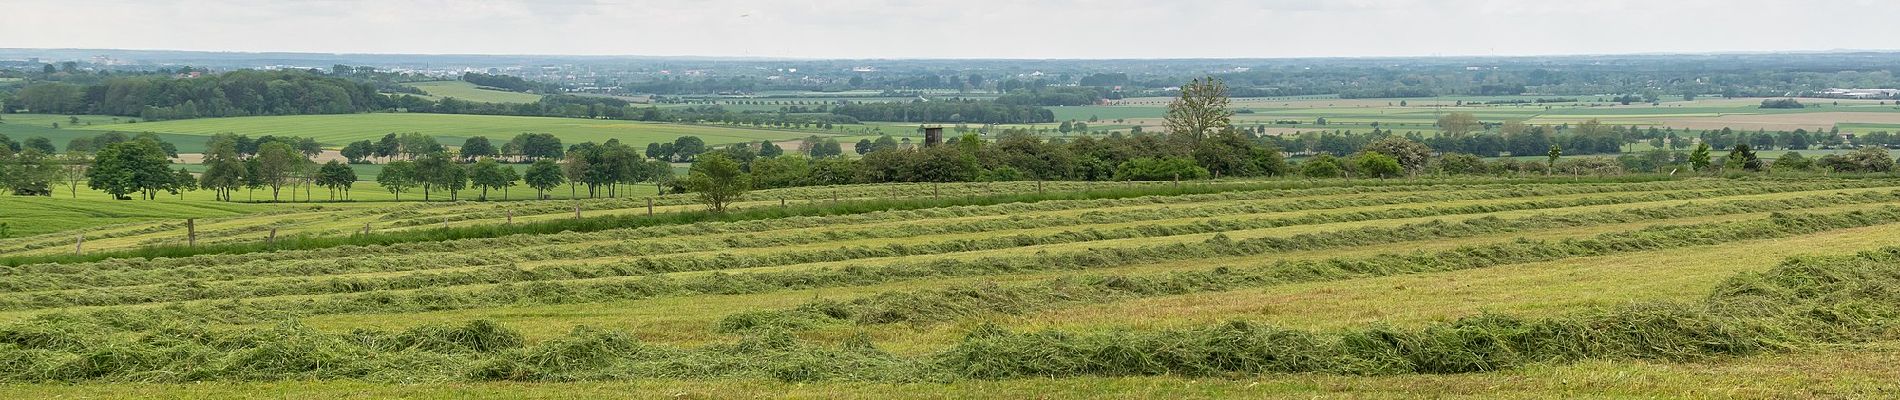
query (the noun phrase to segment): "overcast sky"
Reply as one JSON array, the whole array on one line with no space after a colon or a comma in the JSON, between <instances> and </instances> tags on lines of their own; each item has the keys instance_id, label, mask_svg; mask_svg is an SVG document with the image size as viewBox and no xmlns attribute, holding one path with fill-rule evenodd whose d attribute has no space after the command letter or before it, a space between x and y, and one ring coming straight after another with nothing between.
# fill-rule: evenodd
<instances>
[{"instance_id":1,"label":"overcast sky","mask_svg":"<svg viewBox=\"0 0 1900 400\"><path fill-rule=\"evenodd\" d=\"M678 55L828 58L1121 58L1514 55L1870 49L1900 50L1900 0L1172 0L945 0L923 1L824 0L495 0L473 1L335 0L308 1L0 0L0 47L455 54Z\"/></svg>"}]
</instances>

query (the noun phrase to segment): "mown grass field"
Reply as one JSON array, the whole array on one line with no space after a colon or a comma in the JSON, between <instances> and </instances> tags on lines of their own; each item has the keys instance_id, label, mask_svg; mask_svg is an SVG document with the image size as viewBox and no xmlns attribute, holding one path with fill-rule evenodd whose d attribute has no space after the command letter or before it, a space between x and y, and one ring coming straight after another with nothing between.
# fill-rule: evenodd
<instances>
[{"instance_id":1,"label":"mown grass field","mask_svg":"<svg viewBox=\"0 0 1900 400\"><path fill-rule=\"evenodd\" d=\"M21 265L0 276L0 327L1 393L29 397L485 397L542 398L586 393L638 397L1022 397L1327 397L1885 397L1900 389L1890 363L1900 357L1900 314L1891 306L1900 242L1900 183L1885 179L1765 178L1629 178L1222 181L1175 193L1170 183L1047 183L1038 202L1034 183L933 185L897 184L759 191L738 205L742 211L884 198L972 198L1014 193L1020 201L800 216L154 259L121 259ZM648 197L490 203L219 204L200 201L147 202L153 212L82 229L98 252L182 243L181 215L198 211L201 244L254 243L270 228L284 235L348 236L367 223L383 233L570 219L577 204L586 217L644 215ZM0 240L0 257L67 252L77 227L53 224L51 234ZM35 203L34 219L119 218L91 200ZM656 213L695 213L691 198L654 197Z\"/></svg>"},{"instance_id":2,"label":"mown grass field","mask_svg":"<svg viewBox=\"0 0 1900 400\"><path fill-rule=\"evenodd\" d=\"M534 94L484 89L466 81L454 80L452 81L436 81L407 83L403 85L421 89L430 94L426 98L433 100L438 100L442 98L454 98L465 101L495 103L533 103L539 101L542 96Z\"/></svg>"}]
</instances>

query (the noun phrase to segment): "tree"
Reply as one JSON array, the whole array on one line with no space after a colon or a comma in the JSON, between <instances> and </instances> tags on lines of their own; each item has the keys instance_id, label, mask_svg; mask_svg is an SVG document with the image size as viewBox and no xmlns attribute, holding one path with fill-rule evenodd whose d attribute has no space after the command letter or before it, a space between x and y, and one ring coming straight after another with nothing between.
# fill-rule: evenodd
<instances>
[{"instance_id":1,"label":"tree","mask_svg":"<svg viewBox=\"0 0 1900 400\"><path fill-rule=\"evenodd\" d=\"M487 201L487 194L490 189L498 189L513 185L508 173L503 172L504 166L490 158L484 158L469 166L469 176L474 186L481 189L479 200Z\"/></svg>"},{"instance_id":2,"label":"tree","mask_svg":"<svg viewBox=\"0 0 1900 400\"><path fill-rule=\"evenodd\" d=\"M1737 169L1753 172L1761 170L1762 163L1750 146L1746 144L1737 144L1732 148L1730 153L1725 157L1724 168Z\"/></svg>"},{"instance_id":3,"label":"tree","mask_svg":"<svg viewBox=\"0 0 1900 400\"><path fill-rule=\"evenodd\" d=\"M387 159L400 153L401 147L401 140L395 133L390 133L385 135L375 143L371 150L373 156Z\"/></svg>"},{"instance_id":4,"label":"tree","mask_svg":"<svg viewBox=\"0 0 1900 400\"><path fill-rule=\"evenodd\" d=\"M43 137L31 137L22 142L21 151L28 150L36 150L45 155L59 154L49 138Z\"/></svg>"},{"instance_id":5,"label":"tree","mask_svg":"<svg viewBox=\"0 0 1900 400\"><path fill-rule=\"evenodd\" d=\"M28 147L17 154L9 155L11 149L0 149L0 187L9 188L14 195L35 196L51 196L51 182L59 177L61 169L51 154L42 152L37 148Z\"/></svg>"},{"instance_id":6,"label":"tree","mask_svg":"<svg viewBox=\"0 0 1900 400\"><path fill-rule=\"evenodd\" d=\"M1359 173L1365 176L1382 178L1397 177L1404 170L1397 160L1392 157L1376 152L1362 152L1358 157L1356 165Z\"/></svg>"},{"instance_id":7,"label":"tree","mask_svg":"<svg viewBox=\"0 0 1900 400\"><path fill-rule=\"evenodd\" d=\"M498 181L503 184L499 187L504 191L504 200L509 200L509 188L517 185L517 182L521 180L521 175L511 166L503 165L500 169L502 175Z\"/></svg>"},{"instance_id":8,"label":"tree","mask_svg":"<svg viewBox=\"0 0 1900 400\"><path fill-rule=\"evenodd\" d=\"M329 160L319 169L316 184L330 190L331 197L334 201L339 193L343 194L344 198L348 199L349 190L358 178L350 166L335 160Z\"/></svg>"},{"instance_id":9,"label":"tree","mask_svg":"<svg viewBox=\"0 0 1900 400\"><path fill-rule=\"evenodd\" d=\"M425 195L425 201L429 201L434 190L443 189L450 185L455 173L450 170L458 168L445 154L437 152L424 155L415 159L415 173L418 184L423 188Z\"/></svg>"},{"instance_id":10,"label":"tree","mask_svg":"<svg viewBox=\"0 0 1900 400\"><path fill-rule=\"evenodd\" d=\"M352 164L359 164L363 162L374 153L375 144L368 140L355 141L348 144L340 150L340 155L344 157Z\"/></svg>"},{"instance_id":11,"label":"tree","mask_svg":"<svg viewBox=\"0 0 1900 400\"><path fill-rule=\"evenodd\" d=\"M1771 165L1774 170L1803 171L1810 169L1813 163L1813 161L1806 158L1798 152L1790 151L1775 159Z\"/></svg>"},{"instance_id":12,"label":"tree","mask_svg":"<svg viewBox=\"0 0 1900 400\"><path fill-rule=\"evenodd\" d=\"M1341 169L1338 163L1334 157L1328 154L1320 154L1301 164L1301 175L1313 178L1332 178L1338 176Z\"/></svg>"},{"instance_id":13,"label":"tree","mask_svg":"<svg viewBox=\"0 0 1900 400\"><path fill-rule=\"evenodd\" d=\"M1461 138L1477 130L1482 129L1483 123L1476 118L1474 114L1466 112L1453 112L1439 118L1437 125L1446 136L1453 138Z\"/></svg>"},{"instance_id":14,"label":"tree","mask_svg":"<svg viewBox=\"0 0 1900 400\"><path fill-rule=\"evenodd\" d=\"M681 162L688 162L693 161L694 157L698 156L706 151L706 146L704 141L696 136L680 136L674 141L672 154Z\"/></svg>"},{"instance_id":15,"label":"tree","mask_svg":"<svg viewBox=\"0 0 1900 400\"><path fill-rule=\"evenodd\" d=\"M398 201L402 193L420 184L414 161L394 161L387 164L378 175L376 179L378 184L393 194Z\"/></svg>"},{"instance_id":16,"label":"tree","mask_svg":"<svg viewBox=\"0 0 1900 400\"><path fill-rule=\"evenodd\" d=\"M1194 160L1177 157L1165 157L1159 158L1145 157L1130 160L1122 163L1116 167L1115 179L1120 180L1147 181L1165 181L1183 179L1197 180L1209 177L1210 173L1207 169L1195 164Z\"/></svg>"},{"instance_id":17,"label":"tree","mask_svg":"<svg viewBox=\"0 0 1900 400\"><path fill-rule=\"evenodd\" d=\"M482 136L474 136L465 140L462 146L459 150L460 157L465 161L486 157L493 157L497 155L497 151L486 137Z\"/></svg>"},{"instance_id":18,"label":"tree","mask_svg":"<svg viewBox=\"0 0 1900 400\"><path fill-rule=\"evenodd\" d=\"M281 141L273 141L259 146L258 154L255 158L258 162L257 176L272 192L272 201L278 201L281 188L288 183L299 163L306 161L300 153Z\"/></svg>"},{"instance_id":19,"label":"tree","mask_svg":"<svg viewBox=\"0 0 1900 400\"><path fill-rule=\"evenodd\" d=\"M1400 137L1388 137L1366 145L1362 149L1362 151L1376 152L1390 157L1397 161L1403 168L1407 172L1415 173L1424 169L1428 163L1432 152L1431 148L1423 144Z\"/></svg>"},{"instance_id":20,"label":"tree","mask_svg":"<svg viewBox=\"0 0 1900 400\"><path fill-rule=\"evenodd\" d=\"M1196 79L1182 87L1180 96L1169 104L1164 125L1172 135L1186 141L1190 146L1213 134L1230 130L1233 112L1227 108L1229 103L1224 84L1216 78L1209 77Z\"/></svg>"},{"instance_id":21,"label":"tree","mask_svg":"<svg viewBox=\"0 0 1900 400\"><path fill-rule=\"evenodd\" d=\"M69 149L62 162L58 178L69 187L69 194L76 199L76 190L87 178L87 172L90 168L92 161L87 153Z\"/></svg>"},{"instance_id":22,"label":"tree","mask_svg":"<svg viewBox=\"0 0 1900 400\"><path fill-rule=\"evenodd\" d=\"M687 190L698 194L699 198L714 212L724 212L729 204L741 197L750 190L751 184L750 176L741 170L740 164L729 158L723 153L716 152L703 156L691 166L684 184Z\"/></svg>"},{"instance_id":23,"label":"tree","mask_svg":"<svg viewBox=\"0 0 1900 400\"><path fill-rule=\"evenodd\" d=\"M1484 173L1486 168L1482 159L1474 155L1459 153L1448 153L1439 157L1437 169L1441 172L1447 174L1479 174Z\"/></svg>"},{"instance_id":24,"label":"tree","mask_svg":"<svg viewBox=\"0 0 1900 400\"><path fill-rule=\"evenodd\" d=\"M1547 152L1548 163L1547 165L1549 168L1554 170L1556 161L1563 155L1563 151L1559 145L1552 145Z\"/></svg>"},{"instance_id":25,"label":"tree","mask_svg":"<svg viewBox=\"0 0 1900 400\"><path fill-rule=\"evenodd\" d=\"M175 172L169 189L172 193L180 195L180 199L182 200L186 192L198 190L197 179L188 169L182 167Z\"/></svg>"},{"instance_id":26,"label":"tree","mask_svg":"<svg viewBox=\"0 0 1900 400\"><path fill-rule=\"evenodd\" d=\"M1893 170L1894 162L1887 149L1878 147L1862 147L1851 152L1824 156L1816 161L1816 165L1826 169L1838 172L1887 172Z\"/></svg>"},{"instance_id":27,"label":"tree","mask_svg":"<svg viewBox=\"0 0 1900 400\"><path fill-rule=\"evenodd\" d=\"M565 154L566 161L562 166L562 171L565 176L565 180L570 188L570 198L579 198L575 192L575 185L584 181L587 177L588 172L593 168L588 164L587 157L580 151L570 151Z\"/></svg>"},{"instance_id":28,"label":"tree","mask_svg":"<svg viewBox=\"0 0 1900 400\"><path fill-rule=\"evenodd\" d=\"M156 192L170 186L175 176L169 168L171 162L157 142L147 139L142 139L117 143L102 149L95 159L93 167L87 172L88 187L103 191L119 199L129 199L128 194L141 193L148 199L156 198Z\"/></svg>"},{"instance_id":29,"label":"tree","mask_svg":"<svg viewBox=\"0 0 1900 400\"><path fill-rule=\"evenodd\" d=\"M1699 144L1688 157L1693 171L1707 171L1711 165L1710 152L1710 146L1705 142Z\"/></svg>"},{"instance_id":30,"label":"tree","mask_svg":"<svg viewBox=\"0 0 1900 400\"><path fill-rule=\"evenodd\" d=\"M546 199L545 191L558 186L565 182L565 177L559 165L550 159L542 159L536 161L528 167L524 177L527 185L537 191L536 199Z\"/></svg>"},{"instance_id":31,"label":"tree","mask_svg":"<svg viewBox=\"0 0 1900 400\"><path fill-rule=\"evenodd\" d=\"M223 201L232 201L232 194L235 189L243 187L247 173L245 162L239 158L234 139L226 137L219 137L212 140L203 162L207 168L204 174L200 178L199 187L214 191L214 197Z\"/></svg>"},{"instance_id":32,"label":"tree","mask_svg":"<svg viewBox=\"0 0 1900 400\"><path fill-rule=\"evenodd\" d=\"M762 140L759 144L758 156L768 158L776 157L784 154L784 150L779 146L768 140Z\"/></svg>"}]
</instances>

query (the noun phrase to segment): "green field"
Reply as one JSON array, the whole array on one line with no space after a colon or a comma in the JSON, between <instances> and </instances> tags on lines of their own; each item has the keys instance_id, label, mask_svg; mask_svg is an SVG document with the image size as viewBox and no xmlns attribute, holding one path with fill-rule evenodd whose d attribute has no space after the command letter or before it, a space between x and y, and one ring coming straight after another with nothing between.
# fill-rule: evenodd
<instances>
[{"instance_id":1,"label":"green field","mask_svg":"<svg viewBox=\"0 0 1900 400\"><path fill-rule=\"evenodd\" d=\"M1900 183L1889 179L1717 178L1608 177L1221 181L1171 190L1172 183L1005 183L856 185L755 191L737 208L764 211L884 198L969 199L1015 192L1020 200L948 207L852 209L812 216L762 214L750 219L147 260L111 259L13 267L0 281L0 376L10 397L656 397L964 398L1213 397L1884 397L1900 389L1898 301L1900 249L1900 235ZM645 214L647 196L616 199L482 203L219 204L206 201L0 200L0 207L32 204L34 222L96 213L110 223L52 225L41 234L0 240L0 256L64 254L81 231L93 252L182 243L180 217L196 211L201 244L257 243L271 229L286 235L345 236L370 223L379 232L421 234L440 225L475 226L566 220L579 204L587 217ZM692 197L654 197L658 213L695 213Z\"/></svg>"},{"instance_id":2,"label":"green field","mask_svg":"<svg viewBox=\"0 0 1900 400\"><path fill-rule=\"evenodd\" d=\"M254 137L263 135L312 137L328 146L339 147L352 141L378 139L386 134L415 132L432 135L445 144L458 145L467 137L484 136L496 141L502 141L524 132L552 133L567 143L598 142L615 139L638 146L654 142L670 142L681 136L698 136L711 145L763 140L791 140L806 137L813 133L735 127L673 124L567 118L395 113L374 113L369 114L314 115L213 118L122 124L98 124L80 127L92 131L115 130L141 132L145 131L183 135L206 136L222 133L246 134Z\"/></svg>"},{"instance_id":3,"label":"green field","mask_svg":"<svg viewBox=\"0 0 1900 400\"><path fill-rule=\"evenodd\" d=\"M421 89L428 93L426 97L432 100L438 100L442 98L455 98L461 100L476 102L501 103L533 103L539 101L542 96L534 94L485 89L481 89L472 83L456 80L454 81L436 81L407 83L403 85Z\"/></svg>"},{"instance_id":4,"label":"green field","mask_svg":"<svg viewBox=\"0 0 1900 400\"><path fill-rule=\"evenodd\" d=\"M1346 130L1365 131L1375 128L1431 134L1438 118L1452 112L1471 113L1487 123L1520 120L1535 124L1574 124L1595 119L1607 124L1670 127L1698 130L1728 127L1750 130L1828 129L1836 126L1851 133L1893 129L1900 124L1900 106L1873 101L1803 99L1810 107L1799 109L1759 109L1759 99L1704 98L1691 101L1670 98L1659 104L1621 104L1597 101L1594 96L1562 96L1577 98L1579 102L1539 104L1461 104L1467 102L1515 100L1534 100L1542 96L1464 96L1450 97L1394 99L1286 98L1235 98L1230 109L1252 111L1235 114L1236 126L1266 125L1280 131ZM1115 119L1154 130L1161 126L1169 98L1122 99L1112 105L1050 107L1058 121L1098 119L1090 125L1106 128ZM1275 124L1279 121L1295 121L1299 124ZM1315 125L1323 117L1328 125Z\"/></svg>"}]
</instances>

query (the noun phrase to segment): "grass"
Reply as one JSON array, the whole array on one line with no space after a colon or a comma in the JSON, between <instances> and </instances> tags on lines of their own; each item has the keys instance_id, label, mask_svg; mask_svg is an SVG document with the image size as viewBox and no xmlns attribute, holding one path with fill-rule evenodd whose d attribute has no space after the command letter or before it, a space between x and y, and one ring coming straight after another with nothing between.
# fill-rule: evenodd
<instances>
[{"instance_id":1,"label":"grass","mask_svg":"<svg viewBox=\"0 0 1900 400\"><path fill-rule=\"evenodd\" d=\"M589 219L572 221L568 202L463 203L254 204L199 223L223 254L178 253L158 258L59 259L58 265L21 262L0 279L0 358L17 367L0 374L0 395L87 397L118 395L329 397L540 397L597 393L694 397L875 396L1011 397L1030 390L1048 397L1416 397L1728 397L1881 396L1896 376L1877 366L1894 361L1900 310L1888 305L1900 249L1846 255L1900 244L1891 181L1815 177L1657 180L1648 177L1472 180L1272 181L1208 187L1093 188L1067 183L1035 196L1028 185L949 185L946 199L930 200L925 185L887 185L772 190L730 218L699 218L688 212L647 220L642 198L583 201ZM88 228L88 243L120 249L172 242L174 226L153 220ZM721 328L739 314L765 317L790 309L835 312L828 323ZM270 225L331 244L261 251L250 237ZM0 251L57 252L64 232L0 241ZM349 230L365 221L386 232L350 242ZM665 208L689 210L686 198L666 198ZM518 217L513 227L500 227L504 210ZM129 202L75 203L81 209Z\"/></svg>"},{"instance_id":2,"label":"grass","mask_svg":"<svg viewBox=\"0 0 1900 400\"><path fill-rule=\"evenodd\" d=\"M402 113L370 113L363 114L315 115L208 118L128 124L98 124L80 127L87 130L101 131L105 130L146 131L179 135L206 136L222 133L246 134L255 137L263 135L311 137L331 147L339 147L353 141L378 139L386 134L415 132L432 135L445 144L457 145L470 136L485 136L494 141L505 141L521 133L552 133L568 144L588 141L601 142L614 139L640 147L652 142L670 142L681 136L698 136L711 145L764 140L795 140L813 133L722 126L674 124L568 118Z\"/></svg>"},{"instance_id":3,"label":"grass","mask_svg":"<svg viewBox=\"0 0 1900 400\"><path fill-rule=\"evenodd\" d=\"M1360 377L1317 374L1277 374L1224 378L1144 377L1033 379L939 383L881 383L831 382L791 385L764 379L689 380L669 379L616 382L524 383L520 382L384 384L342 380L274 382L207 382L183 384L108 383L104 384L16 384L0 386L0 396L18 398L114 399L119 398L212 398L459 399L463 398L552 399L607 397L658 398L802 398L885 399L1018 398L1025 392L1052 399L1117 397L1198 399L1203 398L1499 398L1556 399L1583 397L1772 399L1782 398L1881 397L1900 389L1900 374L1888 366L1900 362L1900 344L1885 342L1827 348L1782 355L1747 357L1691 363L1640 361L1596 361L1475 374Z\"/></svg>"},{"instance_id":4,"label":"grass","mask_svg":"<svg viewBox=\"0 0 1900 400\"><path fill-rule=\"evenodd\" d=\"M408 83L403 85L421 89L429 94L425 97L435 101L444 98L454 98L465 101L495 103L533 103L539 101L542 96L534 94L486 89L482 89L472 83L456 80L454 81L435 81Z\"/></svg>"}]
</instances>

